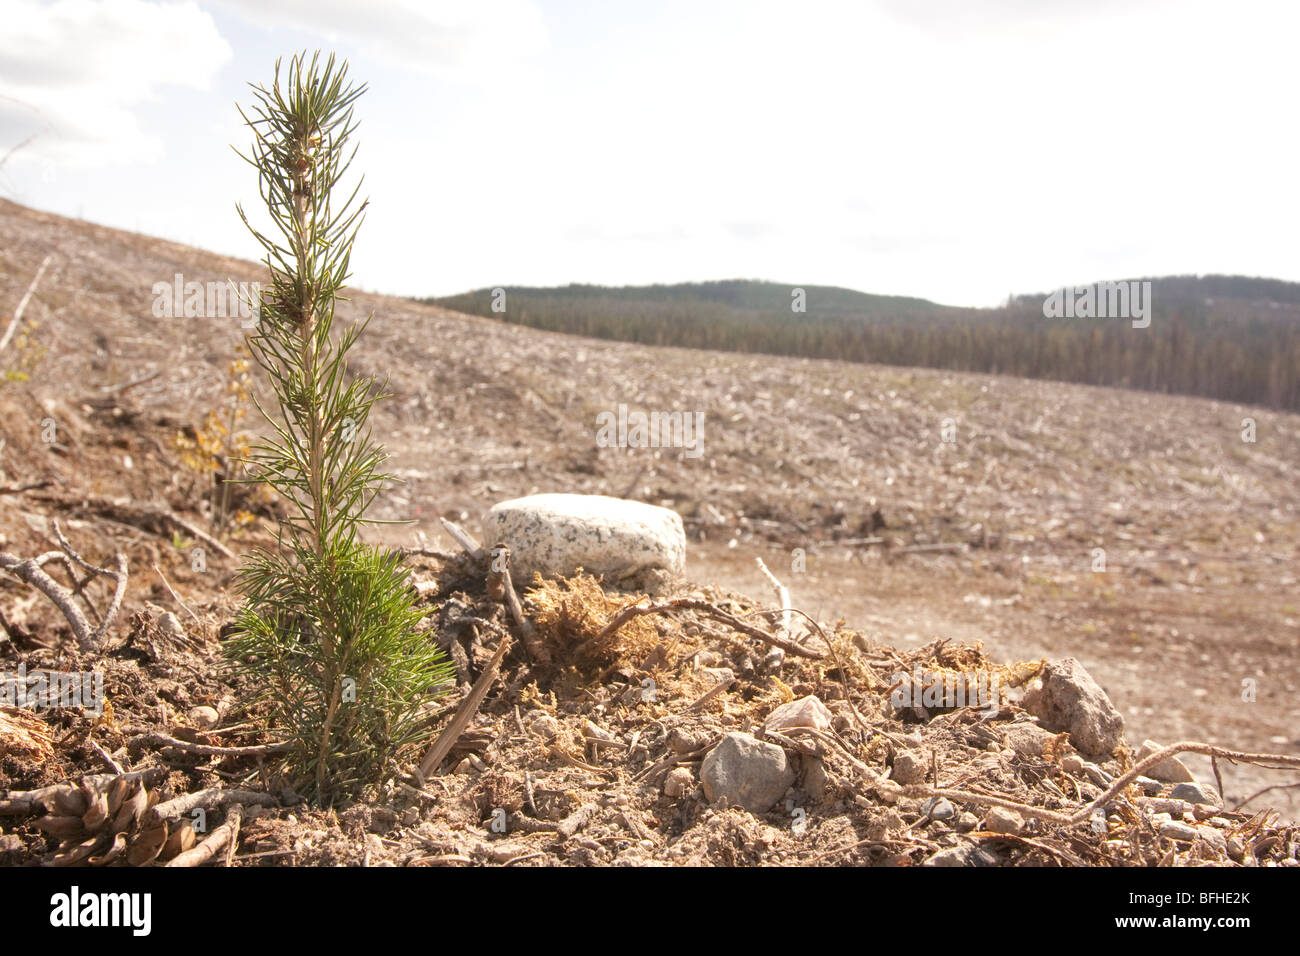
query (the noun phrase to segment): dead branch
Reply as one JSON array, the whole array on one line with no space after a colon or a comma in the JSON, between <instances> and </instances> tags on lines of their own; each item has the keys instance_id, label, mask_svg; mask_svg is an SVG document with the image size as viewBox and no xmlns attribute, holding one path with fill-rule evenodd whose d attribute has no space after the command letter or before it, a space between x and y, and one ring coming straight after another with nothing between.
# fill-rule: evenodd
<instances>
[{"instance_id":1,"label":"dead branch","mask_svg":"<svg viewBox=\"0 0 1300 956\"><path fill-rule=\"evenodd\" d=\"M630 619L646 614L663 613L674 610L697 610L716 618L739 632L798 656L816 660L825 659L825 654L802 647L790 641L770 634L703 600L684 598L678 598L663 603L645 605L631 604L620 609L601 632L592 639L592 644L605 641Z\"/></svg>"},{"instance_id":2,"label":"dead branch","mask_svg":"<svg viewBox=\"0 0 1300 956\"><path fill-rule=\"evenodd\" d=\"M1128 772L1116 779L1108 790L1077 814L1074 822L1086 821L1096 809L1102 807L1140 776L1170 757L1183 753L1190 753L1248 763L1267 767L1271 764L1279 764L1268 769L1291 769L1300 768L1300 756L1235 751L1200 742L1184 741L1162 748L1135 764Z\"/></svg>"},{"instance_id":3,"label":"dead branch","mask_svg":"<svg viewBox=\"0 0 1300 956\"><path fill-rule=\"evenodd\" d=\"M195 743L181 740L159 732L151 732L133 738L129 741L128 746L173 748L184 752L202 756L223 757L261 756L284 752L292 747L292 742L280 742L263 745L224 747Z\"/></svg>"},{"instance_id":4,"label":"dead branch","mask_svg":"<svg viewBox=\"0 0 1300 956\"><path fill-rule=\"evenodd\" d=\"M1107 791L1072 814L1029 805L1005 798L962 790L933 787L921 784L904 786L885 778L847 752L847 748L831 735L813 731L809 735L837 743L842 754L867 778L868 785L879 792L916 798L943 797L955 802L1008 809L1026 816L1065 826L1075 826L1089 822L1097 811L1105 807L1130 784L1149 769L1178 754L1191 753L1266 766L1278 764L1270 769L1300 768L1300 756L1235 751L1199 742L1188 741L1176 743L1161 749L1136 764L1126 773L1115 780Z\"/></svg>"},{"instance_id":5,"label":"dead branch","mask_svg":"<svg viewBox=\"0 0 1300 956\"><path fill-rule=\"evenodd\" d=\"M125 775L126 771L102 746L92 739L88 738L86 742L88 746L105 765L115 774L119 776Z\"/></svg>"},{"instance_id":6,"label":"dead branch","mask_svg":"<svg viewBox=\"0 0 1300 956\"><path fill-rule=\"evenodd\" d=\"M9 485L0 487L0 495L16 494L31 490L36 490L48 487L54 483L49 479L20 485Z\"/></svg>"},{"instance_id":7,"label":"dead branch","mask_svg":"<svg viewBox=\"0 0 1300 956\"><path fill-rule=\"evenodd\" d=\"M268 807L278 805L278 799L270 794L251 791L210 788L185 794L154 806L150 812L152 820L159 821L175 822L188 815L196 808L212 809L233 803Z\"/></svg>"},{"instance_id":8,"label":"dead branch","mask_svg":"<svg viewBox=\"0 0 1300 956\"><path fill-rule=\"evenodd\" d=\"M70 546L55 520L53 524L54 533L63 551L52 551L30 559L22 559L6 552L0 552L0 568L38 590L53 602L63 614L82 650L94 650L117 616L126 587L128 572L125 556L119 551L115 556L115 570L110 570L91 565ZM75 598L96 574L113 578L116 586L109 606L93 631L85 615L75 603ZM52 561L60 561L67 565L74 584L73 590L69 590L50 577L44 570L44 565ZM71 566L73 562L89 573L85 580L79 582ZM92 613L97 613L86 595L80 594Z\"/></svg>"},{"instance_id":9,"label":"dead branch","mask_svg":"<svg viewBox=\"0 0 1300 956\"><path fill-rule=\"evenodd\" d=\"M183 852L165 864L166 867L197 867L210 862L228 843L232 844L236 841L243 815L243 805L235 803L228 810L226 820L209 834L199 845Z\"/></svg>"},{"instance_id":10,"label":"dead branch","mask_svg":"<svg viewBox=\"0 0 1300 956\"><path fill-rule=\"evenodd\" d=\"M520 599L513 584L510 568L510 550L503 544L498 544L491 552L487 582L487 594L495 600L503 600L518 628L529 655L535 663L545 665L551 662L550 653L531 620L525 616Z\"/></svg>"},{"instance_id":11,"label":"dead branch","mask_svg":"<svg viewBox=\"0 0 1300 956\"><path fill-rule=\"evenodd\" d=\"M203 629L203 624L194 612L189 608L172 587L156 563L152 567L161 580L166 589L179 606L187 612L199 628Z\"/></svg>"},{"instance_id":12,"label":"dead branch","mask_svg":"<svg viewBox=\"0 0 1300 956\"><path fill-rule=\"evenodd\" d=\"M449 535L476 561L484 560L487 556L484 548L467 532L458 525L440 516L440 522Z\"/></svg>"},{"instance_id":13,"label":"dead branch","mask_svg":"<svg viewBox=\"0 0 1300 956\"><path fill-rule=\"evenodd\" d=\"M760 556L755 558L756 562L760 570L768 580L775 593L781 612L777 636L788 641L793 636L792 629L791 602L789 590L784 586L768 568ZM774 669L779 668L784 658L784 652L780 647L771 649L766 665Z\"/></svg>"},{"instance_id":14,"label":"dead branch","mask_svg":"<svg viewBox=\"0 0 1300 956\"><path fill-rule=\"evenodd\" d=\"M36 496L54 502L73 511L90 514L134 527L164 537L177 533L188 535L225 557L236 558L235 554L219 541L187 520L162 507L136 505L124 499L111 499L99 496L80 496L73 498L57 495Z\"/></svg>"},{"instance_id":15,"label":"dead branch","mask_svg":"<svg viewBox=\"0 0 1300 956\"><path fill-rule=\"evenodd\" d=\"M100 386L100 392L107 395L124 393L129 390L153 380L161 374L163 369L159 368L127 382L109 386Z\"/></svg>"},{"instance_id":16,"label":"dead branch","mask_svg":"<svg viewBox=\"0 0 1300 956\"><path fill-rule=\"evenodd\" d=\"M47 255L40 265L34 277L17 307L4 334L0 339L0 351L4 350L9 343L35 290L52 259L52 255Z\"/></svg>"},{"instance_id":17,"label":"dead branch","mask_svg":"<svg viewBox=\"0 0 1300 956\"><path fill-rule=\"evenodd\" d=\"M889 550L891 555L898 555L928 553L945 553L962 551L969 547L964 543L957 542L955 543L940 543L908 546Z\"/></svg>"},{"instance_id":18,"label":"dead branch","mask_svg":"<svg viewBox=\"0 0 1300 956\"><path fill-rule=\"evenodd\" d=\"M420 779L428 777L444 760L475 714L493 681L504 657L512 642L508 635L503 634L498 647L491 660L478 679L450 722L426 754L419 767Z\"/></svg>"},{"instance_id":19,"label":"dead branch","mask_svg":"<svg viewBox=\"0 0 1300 956\"><path fill-rule=\"evenodd\" d=\"M707 703L715 698L729 688L735 681L735 677L725 677L716 683L707 691L692 703L687 709L688 712L696 712L703 708Z\"/></svg>"}]
</instances>

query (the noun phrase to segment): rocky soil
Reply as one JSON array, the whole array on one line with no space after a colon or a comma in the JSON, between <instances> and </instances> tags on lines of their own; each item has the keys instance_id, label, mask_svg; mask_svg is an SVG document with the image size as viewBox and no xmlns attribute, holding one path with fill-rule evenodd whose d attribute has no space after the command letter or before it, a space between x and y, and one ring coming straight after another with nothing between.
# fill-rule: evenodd
<instances>
[{"instance_id":1,"label":"rocky soil","mask_svg":"<svg viewBox=\"0 0 1300 956\"><path fill-rule=\"evenodd\" d=\"M355 368L389 376L393 395L377 418L403 482L381 500L389 544L426 548L410 561L430 610L433 638L460 647L461 687L429 716L438 729L486 665L499 637L470 619L512 624L437 519L446 516L481 534L480 515L500 500L538 492L601 493L663 505L680 513L690 539L681 591L774 633L771 588L753 560L761 557L822 629L800 624L797 638L826 657L770 659L770 647L697 609L636 618L645 627L599 660L565 662L563 649L635 596L575 582L592 620L555 622L556 662L548 671L515 646L475 720L437 774L328 812L296 805L264 759L182 753L151 734L222 746L265 743L234 708L238 695L216 668L237 560L210 549L202 570L193 565L194 529L206 528L212 479L188 471L174 441L229 405L226 370L241 337L238 319L154 317L152 286L173 278L256 280L257 266L0 203L0 307L10 311L47 253L54 258L27 312L44 353L29 382L0 387L0 550L27 558L56 548L53 521L95 565L122 550L131 568L122 611L102 653L80 651L60 613L16 579L0 579L0 668L102 669L112 714L96 719L65 710L41 712L49 735L29 731L0 760L0 787L24 792L107 770L106 759L143 771L156 801L210 787L239 787L275 798L245 809L234 865L549 863L1086 863L1294 861L1297 800L1290 773L1186 756L1198 793L1152 777L1135 783L1080 825L1059 822L1103 795L1145 741L1202 740L1235 751L1296 753L1300 689L1297 490L1300 418L1201 400L972 375L659 349L566 338L361 293L343 317L376 311ZM1046 660L1074 658L1116 708L1070 730L1037 724L1022 698ZM1008 694L991 717L973 708L900 709L889 703L896 671L997 672ZM596 416L619 408L704 413L701 456L673 448L599 448ZM39 826L43 810L0 817L0 862L32 862L54 856L67 841ZM275 503L239 499L252 521L224 539L234 555L267 537ZM1103 740L1120 716L1127 745L1113 754L1078 752L1093 733ZM799 701L814 726L772 727L773 711ZM546 620L547 591L524 600L531 616ZM89 593L101 609L111 596L101 581ZM992 793L1029 811L981 804ZM1244 418L1255 420L1255 442L1241 441Z\"/></svg>"}]
</instances>

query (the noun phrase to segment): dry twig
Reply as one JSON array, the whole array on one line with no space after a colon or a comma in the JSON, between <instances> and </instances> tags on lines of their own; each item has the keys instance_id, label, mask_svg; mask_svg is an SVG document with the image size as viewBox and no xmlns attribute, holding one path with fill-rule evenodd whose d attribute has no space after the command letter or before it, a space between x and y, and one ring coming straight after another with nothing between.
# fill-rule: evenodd
<instances>
[{"instance_id":1,"label":"dry twig","mask_svg":"<svg viewBox=\"0 0 1300 956\"><path fill-rule=\"evenodd\" d=\"M221 825L215 829L198 845L181 853L164 865L168 867L197 867L209 862L228 844L232 846L236 843L243 816L243 806L237 803L229 808L226 819Z\"/></svg>"},{"instance_id":2,"label":"dry twig","mask_svg":"<svg viewBox=\"0 0 1300 956\"><path fill-rule=\"evenodd\" d=\"M115 568L111 570L91 565L70 546L55 520L51 526L63 552L55 551L47 552L35 558L23 559L6 552L0 552L0 568L40 591L55 604L67 620L82 650L94 650L116 617L125 593L128 574L125 556L119 551L115 556ZM86 616L75 603L75 597L79 594L93 613L97 614L88 598L82 591L86 583L98 574L115 579L115 589L109 606L100 619L99 626L92 631ZM74 584L73 590L69 590L50 577L44 570L44 565L56 560L67 565ZM73 562L88 572L88 577L80 582L70 567Z\"/></svg>"},{"instance_id":3,"label":"dry twig","mask_svg":"<svg viewBox=\"0 0 1300 956\"><path fill-rule=\"evenodd\" d=\"M34 277L17 307L4 334L0 339L0 352L8 345L35 290L52 259L52 255L47 255L40 265Z\"/></svg>"},{"instance_id":4,"label":"dry twig","mask_svg":"<svg viewBox=\"0 0 1300 956\"><path fill-rule=\"evenodd\" d=\"M512 642L508 635L503 634L497 650L450 722L423 758L419 768L421 778L426 778L440 765L468 725L481 703L494 679L504 657ZM490 622L476 621L485 624Z\"/></svg>"},{"instance_id":5,"label":"dry twig","mask_svg":"<svg viewBox=\"0 0 1300 956\"><path fill-rule=\"evenodd\" d=\"M590 641L597 644L606 640L629 620L640 615L678 610L695 610L703 612L721 621L739 632L798 656L817 660L824 659L825 655L768 633L743 621L726 611L706 601L688 598L680 598L657 604L630 604L620 609L605 627Z\"/></svg>"}]
</instances>

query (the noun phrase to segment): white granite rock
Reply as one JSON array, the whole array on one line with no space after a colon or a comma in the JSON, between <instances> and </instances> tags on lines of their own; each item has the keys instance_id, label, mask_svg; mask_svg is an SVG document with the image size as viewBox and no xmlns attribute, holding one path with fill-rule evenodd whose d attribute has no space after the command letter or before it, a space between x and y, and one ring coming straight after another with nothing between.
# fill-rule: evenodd
<instances>
[{"instance_id":1,"label":"white granite rock","mask_svg":"<svg viewBox=\"0 0 1300 956\"><path fill-rule=\"evenodd\" d=\"M510 548L512 576L519 585L528 585L536 572L546 576L570 576L580 567L591 574L602 575L607 584L658 594L664 592L684 573L686 540L681 517L673 510L638 502L597 495L542 494L500 502L482 517L486 546L504 543Z\"/></svg>"}]
</instances>

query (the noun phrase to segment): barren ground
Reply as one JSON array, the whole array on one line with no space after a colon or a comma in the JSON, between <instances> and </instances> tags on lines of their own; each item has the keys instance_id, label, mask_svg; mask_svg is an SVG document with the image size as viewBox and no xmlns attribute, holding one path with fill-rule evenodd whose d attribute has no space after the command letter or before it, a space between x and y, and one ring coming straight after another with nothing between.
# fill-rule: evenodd
<instances>
[{"instance_id":1,"label":"barren ground","mask_svg":"<svg viewBox=\"0 0 1300 956\"><path fill-rule=\"evenodd\" d=\"M340 317L376 313L354 364L358 371L389 376L392 393L375 420L402 481L380 503L384 516L412 522L386 531L390 543L456 550L437 522L442 515L478 531L478 516L495 501L543 490L630 496L679 510L691 537L687 574L693 584L770 600L754 559L760 556L789 587L797 607L903 656L941 640L980 643L992 662L1077 656L1125 713L1128 741L1198 739L1245 751L1300 751L1300 591L1298 585L1300 417L1197 399L976 375L643 347L553 335L360 292ZM110 540L132 560L128 613L148 602L179 611L149 566L157 564L205 623L206 662L235 599L229 588L235 563L219 559L199 575L176 540L109 519L84 503L88 496L158 503L201 522L206 484L180 466L169 437L224 405L225 372L241 335L238 319L154 318L152 286L180 272L187 280L258 279L259 267L156 240L51 216L0 201L0 301L7 316L47 253L55 257L27 313L46 352L29 383L0 387L0 485L51 484L0 498L0 549L25 555L49 550L51 517L102 559ZM596 448L596 415L623 403L633 410L704 412L703 451ZM62 620L15 582L0 583L0 610L34 634L55 633ZM181 688L134 688L139 708L161 698L180 714L207 691L217 705L229 689L179 672ZM1229 807L1294 775L1220 763ZM750 823L723 815L707 831L718 845L753 845ZM426 857L461 857L446 818L425 835ZM1249 803L1297 818L1299 791L1282 789ZM71 757L34 778L9 766L10 786L36 786L80 764ZM633 803L646 842L663 845L662 815ZM780 702L755 684L751 695L713 722L721 729L756 701ZM481 791L498 785L519 798L519 780L479 780L478 810L495 805ZM237 552L265 530L256 522L227 542ZM1186 758L1201 779L1213 782L1208 761ZM1255 420L1257 441L1242 442L1242 419ZM827 833L818 854L852 843ZM57 422L58 442L40 440L46 419ZM1104 549L1105 572L1092 571L1096 548ZM955 545L951 551L907 551L920 545ZM945 418L956 427L952 443L940 437ZM807 673L801 682L817 690L825 676ZM1243 700L1243 681L1254 681L1255 700ZM31 646L36 657L72 653ZM584 862L608 862L591 846ZM566 796L551 815L573 812Z\"/></svg>"}]
</instances>

